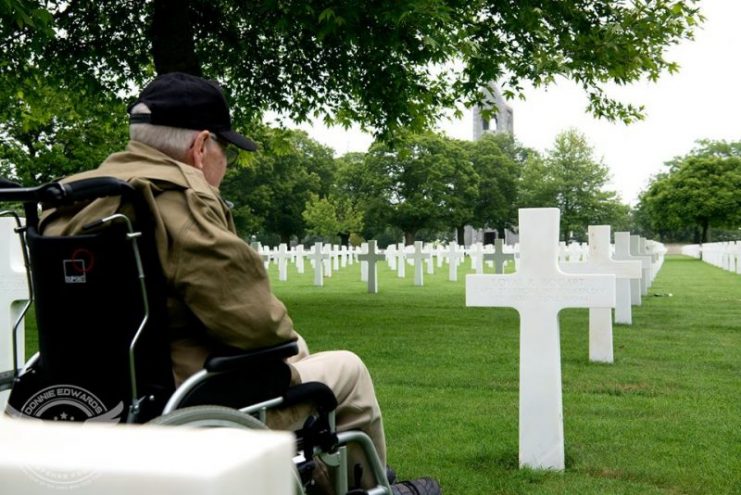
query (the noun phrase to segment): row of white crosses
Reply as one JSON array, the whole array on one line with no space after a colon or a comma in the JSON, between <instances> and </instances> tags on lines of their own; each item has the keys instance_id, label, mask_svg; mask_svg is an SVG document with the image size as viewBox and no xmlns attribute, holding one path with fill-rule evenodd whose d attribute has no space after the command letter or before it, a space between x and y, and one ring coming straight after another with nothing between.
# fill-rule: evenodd
<instances>
[{"instance_id":1,"label":"row of white crosses","mask_svg":"<svg viewBox=\"0 0 741 495\"><path fill-rule=\"evenodd\" d=\"M314 268L314 285L323 286L325 278L331 278L333 272L352 263L356 257L360 263L360 279L367 284L369 293L377 293L379 289L376 263L385 258L391 270L396 271L398 277L405 278L408 264L414 267L414 285L424 286L424 277L423 264L427 265L427 274L433 274L435 264L432 257L437 256L437 265L441 267L444 261L449 263L449 280L458 281L458 268L466 255L471 259L471 268L477 273L482 274L487 264L491 265L496 273L503 273L506 262L514 262L516 268L520 260L516 255L517 245L510 247L504 245L501 239L497 239L494 245L473 244L467 250L452 242L447 246L424 244L418 241L414 246L406 246L402 243L390 245L385 251L379 250L376 243L370 261L373 265L369 276L368 244L364 243L360 248L349 248L317 243L306 252L301 245L289 249L284 243L271 250L258 244L253 246L261 256L267 268L272 260L278 267L278 280L287 281L287 268L289 261L295 263L298 273L304 273L304 258L308 258ZM562 242L559 247L559 260L563 263L582 263L589 257L589 244L572 243L569 247ZM620 298L616 312L620 315L615 322L630 324L630 308L623 303L624 298ZM652 264L646 261L647 275Z\"/></svg>"},{"instance_id":2,"label":"row of white crosses","mask_svg":"<svg viewBox=\"0 0 741 495\"><path fill-rule=\"evenodd\" d=\"M589 248L586 256L579 254L580 263L559 263L561 248L558 243L560 214L557 208L519 210L520 262L515 274L473 274L466 277L466 306L511 307L518 310L520 317L520 348L519 461L521 467L540 469L563 470L565 466L559 325L558 314L563 308L589 308L590 361L613 362L611 308L617 308L617 300L621 301L621 319L630 323L631 280L639 283L635 287L639 300L641 292L656 275L651 270L660 265L659 256L645 251L645 243L627 233L616 233L615 257L611 256L610 226L590 226L589 231Z\"/></svg>"},{"instance_id":3,"label":"row of white crosses","mask_svg":"<svg viewBox=\"0 0 741 495\"><path fill-rule=\"evenodd\" d=\"M564 240L559 243L559 263L577 263L585 260L589 253L589 245L586 243L571 242L567 244Z\"/></svg>"},{"instance_id":4,"label":"row of white crosses","mask_svg":"<svg viewBox=\"0 0 741 495\"><path fill-rule=\"evenodd\" d=\"M514 253L506 253L502 239L496 239L494 245L487 245L485 246L480 243L475 243L469 248L467 252L471 260L471 268L478 274L484 273L484 268L486 263L491 263L494 267L496 273L503 273L504 265L507 261L514 261L515 258Z\"/></svg>"},{"instance_id":5,"label":"row of white crosses","mask_svg":"<svg viewBox=\"0 0 741 495\"><path fill-rule=\"evenodd\" d=\"M414 285L424 286L424 278L423 263L428 274L433 274L435 265L433 257L437 257L437 266L442 267L444 261L449 263L449 280L458 281L458 267L467 254L471 259L472 268L478 273L483 273L485 264L493 266L496 273L502 273L506 262L515 260L514 250L508 252L501 239L497 239L496 244L483 246L480 242L466 249L452 242L446 246L425 244L419 241L412 246L406 246L402 243L390 245L385 251L379 250L375 240L371 259L366 258L369 253L368 243L364 243L358 248L349 248L317 243L307 251L300 245L289 249L286 243L272 249L256 243L252 244L253 249L259 254L267 270L272 262L278 266L278 281L287 281L288 263L295 263L298 273L304 274L304 258L308 259L314 268L314 285L323 286L325 278L330 278L333 271L351 264L355 258L360 261L361 281L366 282L370 293L378 293L377 267L374 265L384 258L392 270L397 272L398 277L405 278L407 264L414 267ZM369 280L369 262L373 264Z\"/></svg>"},{"instance_id":6,"label":"row of white crosses","mask_svg":"<svg viewBox=\"0 0 741 495\"><path fill-rule=\"evenodd\" d=\"M642 264L638 261L614 260L611 253L610 232L610 226L589 226L588 231L589 241L586 261L560 264L561 270L567 273L592 274L613 274L616 278L616 302L612 307L620 306L621 314L625 315L630 320L631 305L629 280L640 280L642 273ZM611 307L590 307L589 312L589 353L590 361L613 363L612 312Z\"/></svg>"},{"instance_id":7,"label":"row of white crosses","mask_svg":"<svg viewBox=\"0 0 741 495\"><path fill-rule=\"evenodd\" d=\"M682 247L682 254L702 259L705 262L732 273L741 274L741 240L737 241L721 242L688 245Z\"/></svg>"},{"instance_id":8,"label":"row of white crosses","mask_svg":"<svg viewBox=\"0 0 741 495\"><path fill-rule=\"evenodd\" d=\"M297 272L302 275L305 271L305 261L307 257L314 268L315 278L315 285L322 286L324 277L330 278L333 272L354 262L355 254L345 246L339 246L318 242L307 252L301 244L290 248L284 243L273 249L263 246L259 243L253 243L252 248L258 253L267 269L273 261L278 267L279 281L288 281L288 262L295 264ZM316 260L320 260L319 265Z\"/></svg>"}]
</instances>

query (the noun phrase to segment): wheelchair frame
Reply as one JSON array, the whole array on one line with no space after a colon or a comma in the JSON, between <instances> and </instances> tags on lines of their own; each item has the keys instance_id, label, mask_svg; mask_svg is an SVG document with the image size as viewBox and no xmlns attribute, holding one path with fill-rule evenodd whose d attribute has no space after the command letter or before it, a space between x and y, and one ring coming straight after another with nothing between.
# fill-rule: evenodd
<instances>
[{"instance_id":1,"label":"wheelchair frame","mask_svg":"<svg viewBox=\"0 0 741 495\"><path fill-rule=\"evenodd\" d=\"M386 474L385 466L381 465L376 449L368 435L360 431L336 432L335 410L326 411L327 430L320 433L325 436L315 444L304 445L304 449L294 459L296 466L317 456L336 473L334 489L338 495L347 494L349 489L347 475L347 445L356 444L361 448L370 466L377 485L372 489L351 492L372 495L391 495L391 489ZM140 396L137 388L136 349L150 316L150 311L144 269L138 243L142 233L135 230L129 217L121 213L116 213L83 226L83 231L117 222L123 223L126 229L126 237L130 242L139 281L139 294L143 302L143 316L128 346L128 363L131 388L131 401L125 423L135 423L139 415L142 403L151 397ZM0 373L0 391L12 389L14 383L39 361L40 352L35 353L19 371L18 364L18 329L35 299L28 244L26 240L27 225L23 225L20 216L12 210L0 211L0 216L14 216L16 224L15 232L19 236L26 272L29 294L28 299L12 328L13 369ZM71 189L63 183L56 182L32 188L24 188L4 180L0 180L0 202L16 201L23 203L29 217L28 204L33 201L34 206L46 196L61 200L71 193ZM178 387L170 397L161 413L162 417L182 408L191 392L222 372L203 369L190 377ZM285 397L279 396L236 409L257 419L265 425L268 410L283 406L286 402ZM247 351L238 357L244 358L254 354L270 353L271 349L261 349L253 352ZM104 196L106 183L101 187L99 179L97 184L91 184L91 189L100 188L102 193L98 197ZM119 179L103 178L121 185Z\"/></svg>"}]
</instances>

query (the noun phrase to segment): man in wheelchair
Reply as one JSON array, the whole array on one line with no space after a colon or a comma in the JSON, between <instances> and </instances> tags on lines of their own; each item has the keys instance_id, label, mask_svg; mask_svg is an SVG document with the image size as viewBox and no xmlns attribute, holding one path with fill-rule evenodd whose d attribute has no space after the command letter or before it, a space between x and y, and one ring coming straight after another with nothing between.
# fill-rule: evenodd
<instances>
[{"instance_id":1,"label":"man in wheelchair","mask_svg":"<svg viewBox=\"0 0 741 495\"><path fill-rule=\"evenodd\" d=\"M232 130L228 106L219 84L186 74L170 73L154 79L129 108L131 140L125 151L111 155L97 169L64 179L61 191L108 176L131 185L144 205L132 205L120 196L91 194L86 201L63 202L47 206L38 222L38 237L68 238L94 231L121 213L134 217L151 228L152 248L162 276L160 286L150 290L150 297L162 297L164 314L153 314L152 320L166 322L166 337L176 392L164 412L197 402L183 398L192 392L178 395L184 383L198 384L205 367L211 375L237 366L240 351L293 347L280 355L282 368L266 363L261 372L270 381L283 372L291 386L319 382L333 392L331 420L338 433L362 431L373 446L347 443L347 460L337 470L348 472L346 482L331 486L323 480L324 458L311 463L314 489L331 493L341 489L347 493L438 494L441 487L430 477L396 484L392 473L379 480L379 466L386 466L386 448L382 418L370 374L358 356L345 350L310 354L305 342L297 333L283 303L273 295L261 258L236 233L231 215L218 190L229 163L235 159L239 150L256 151L256 144ZM312 458L312 448L329 442L316 431L325 431L307 423L316 405L289 400L278 407L244 408L247 412L258 411L268 428L305 431L304 457ZM229 403L247 374L240 372L215 387L228 388L226 405L240 409L243 403ZM147 371L157 368L156 357L137 357L136 368ZM40 344L42 365L54 366L51 358L44 358L44 348L62 344L50 337ZM85 265L76 260L64 269L76 270L78 279L91 269L92 259ZM131 379L135 392L131 404L135 415L146 404L137 402L136 377ZM37 293L37 306L63 303ZM262 366L260 358L245 369L251 371ZM29 251L33 254L33 237L28 233ZM66 278L68 284L77 280L74 276ZM322 445L332 451L336 446Z\"/></svg>"}]
</instances>

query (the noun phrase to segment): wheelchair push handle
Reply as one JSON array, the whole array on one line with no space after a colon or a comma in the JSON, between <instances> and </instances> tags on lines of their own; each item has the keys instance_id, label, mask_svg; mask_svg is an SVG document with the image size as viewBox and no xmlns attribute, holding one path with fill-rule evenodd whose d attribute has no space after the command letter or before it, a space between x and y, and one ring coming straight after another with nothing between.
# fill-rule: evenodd
<instances>
[{"instance_id":1,"label":"wheelchair push handle","mask_svg":"<svg viewBox=\"0 0 741 495\"><path fill-rule=\"evenodd\" d=\"M100 177L96 178L83 179L73 182L53 182L34 187L25 187L0 177L0 202L5 201L55 203L82 201L101 197L130 194L134 191L133 187L124 181L113 177Z\"/></svg>"},{"instance_id":2,"label":"wheelchair push handle","mask_svg":"<svg viewBox=\"0 0 741 495\"><path fill-rule=\"evenodd\" d=\"M134 188L128 182L112 177L100 177L96 178L84 179L74 182L62 183L62 187L66 190L66 194L65 199L72 201L79 201L109 196L126 195L134 192Z\"/></svg>"}]
</instances>

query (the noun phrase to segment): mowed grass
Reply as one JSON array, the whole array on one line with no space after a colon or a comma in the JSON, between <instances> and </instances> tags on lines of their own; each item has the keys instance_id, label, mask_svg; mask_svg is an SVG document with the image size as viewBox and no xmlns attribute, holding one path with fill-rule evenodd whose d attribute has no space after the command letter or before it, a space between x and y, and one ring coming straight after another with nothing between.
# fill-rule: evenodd
<instances>
[{"instance_id":1,"label":"mowed grass","mask_svg":"<svg viewBox=\"0 0 741 495\"><path fill-rule=\"evenodd\" d=\"M383 264L379 265L380 294L368 294L356 264L334 273L322 287L314 287L311 267L301 276L290 266L288 282L279 282L276 267L270 266L274 291L286 304L296 326L314 352L348 348L361 356L371 371L384 415L390 463L403 479L427 475L440 479L445 495L510 494L741 494L741 277L689 258L669 257L641 307L633 307L633 325L614 327L615 364L593 364L588 361L588 310L564 310L560 316L566 464L565 473L518 470L518 315L514 310L464 307L464 269L459 270L459 282L448 282L447 266L425 277L425 287L413 286L413 267L407 267L407 278L400 279ZM35 348L29 331L29 352Z\"/></svg>"}]
</instances>

